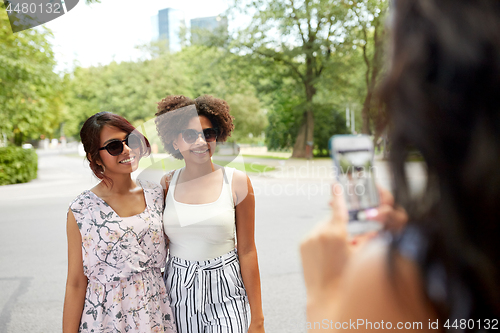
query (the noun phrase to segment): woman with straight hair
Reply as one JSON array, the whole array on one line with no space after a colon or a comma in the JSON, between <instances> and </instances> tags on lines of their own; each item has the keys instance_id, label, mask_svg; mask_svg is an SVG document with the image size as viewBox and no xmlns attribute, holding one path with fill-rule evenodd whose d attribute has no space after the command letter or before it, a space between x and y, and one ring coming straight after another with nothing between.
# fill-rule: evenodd
<instances>
[{"instance_id":1,"label":"woman with straight hair","mask_svg":"<svg viewBox=\"0 0 500 333\"><path fill-rule=\"evenodd\" d=\"M500 0L399 0L392 2L391 25L391 53L389 69L383 86L382 97L389 111L390 137L390 162L394 178L393 189L395 200L386 192L382 192L382 205L379 209L378 220L408 222L402 230L389 233L387 238L374 240L358 251L353 251L346 235L347 213L342 195L334 189L332 200L332 217L309 235L301 246L308 303L308 328L319 331L332 322L333 329L357 328L367 332L383 329L410 329L416 331L433 331L481 332L500 329L500 221L498 210L500 203L500 46ZM427 173L427 185L422 196L411 195L404 165L409 151L417 149L423 156Z\"/></svg>"},{"instance_id":2,"label":"woman with straight hair","mask_svg":"<svg viewBox=\"0 0 500 333\"><path fill-rule=\"evenodd\" d=\"M135 332L139 333L160 332L176 333L176 329L165 286L160 270L165 266L166 254L166 244L162 224L163 202L163 190L160 185L144 181L134 181L130 174L136 170L140 159L150 153L150 143L123 117L107 112L100 112L87 119L81 130L80 135L91 170L102 181L91 189L83 192L70 205L67 222L68 252L68 273L63 318L63 333L90 332L98 333Z\"/></svg>"},{"instance_id":3,"label":"woman with straight hair","mask_svg":"<svg viewBox=\"0 0 500 333\"><path fill-rule=\"evenodd\" d=\"M159 102L155 121L159 135L166 150L176 158L184 160L186 166L164 177L161 182L166 192L164 219L164 229L169 241L169 258L165 274L166 283L179 332L187 333L194 332L264 332L260 280L257 255L254 238L255 201L250 180L246 174L233 168L220 166L212 162L211 158L215 151L217 141L224 142L234 127L227 102L210 96L201 96L193 100L184 96L168 96ZM235 247L235 233L237 241L237 251Z\"/></svg>"}]
</instances>

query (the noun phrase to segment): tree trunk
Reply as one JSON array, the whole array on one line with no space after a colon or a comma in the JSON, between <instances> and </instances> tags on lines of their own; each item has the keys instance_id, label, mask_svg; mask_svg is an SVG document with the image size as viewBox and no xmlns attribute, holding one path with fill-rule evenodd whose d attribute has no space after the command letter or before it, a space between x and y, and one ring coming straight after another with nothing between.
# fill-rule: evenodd
<instances>
[{"instance_id":1,"label":"tree trunk","mask_svg":"<svg viewBox=\"0 0 500 333\"><path fill-rule=\"evenodd\" d=\"M383 42L384 32L382 24L379 19L373 21L374 29L373 43L374 45L374 51L372 59L368 59L367 50L367 45L363 45L363 57L367 67L366 69L365 76L367 92L363 105L362 114L362 133L370 135L372 134L371 126L372 116L371 112L375 97L374 94L377 84L377 80L382 64ZM363 30L366 42L368 43L366 28ZM383 31L380 33L380 28Z\"/></svg>"},{"instance_id":2,"label":"tree trunk","mask_svg":"<svg viewBox=\"0 0 500 333\"><path fill-rule=\"evenodd\" d=\"M298 133L296 141L293 148L292 157L299 158L305 158L310 159L313 157L314 137L314 123L313 106L312 101L315 94L316 90L314 86L311 82L314 80L309 79L304 82L306 96L307 108L303 115L302 123ZM312 71L308 72L308 77L313 78Z\"/></svg>"},{"instance_id":3,"label":"tree trunk","mask_svg":"<svg viewBox=\"0 0 500 333\"><path fill-rule=\"evenodd\" d=\"M303 121L300 127L293 149L292 157L297 158L304 158L311 159L313 156L314 127L314 119L312 110L307 110L303 115Z\"/></svg>"},{"instance_id":4,"label":"tree trunk","mask_svg":"<svg viewBox=\"0 0 500 333\"><path fill-rule=\"evenodd\" d=\"M307 121L306 144L306 152L305 150L306 156L304 156L308 159L312 159L313 157L314 133L314 123L313 110L311 109L306 112Z\"/></svg>"},{"instance_id":5,"label":"tree trunk","mask_svg":"<svg viewBox=\"0 0 500 333\"><path fill-rule=\"evenodd\" d=\"M15 132L14 137L14 144L17 146L22 146L23 142L24 136L22 132L18 131L19 132Z\"/></svg>"},{"instance_id":6,"label":"tree trunk","mask_svg":"<svg viewBox=\"0 0 500 333\"><path fill-rule=\"evenodd\" d=\"M367 94L365 98L365 100L363 104L362 115L362 133L365 134L371 135L370 118L370 109L373 91L372 93L372 87L369 86L368 89Z\"/></svg>"},{"instance_id":7,"label":"tree trunk","mask_svg":"<svg viewBox=\"0 0 500 333\"><path fill-rule=\"evenodd\" d=\"M305 112L303 115L303 120L301 125L300 126L298 134L293 148L292 157L295 158L305 158L306 156L306 145L307 123L307 117Z\"/></svg>"}]
</instances>

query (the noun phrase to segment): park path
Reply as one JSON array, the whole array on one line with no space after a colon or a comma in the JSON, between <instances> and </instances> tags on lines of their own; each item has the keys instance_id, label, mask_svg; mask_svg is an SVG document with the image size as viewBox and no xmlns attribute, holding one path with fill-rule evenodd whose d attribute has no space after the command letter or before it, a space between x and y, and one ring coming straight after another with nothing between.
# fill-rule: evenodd
<instances>
[{"instance_id":1,"label":"park path","mask_svg":"<svg viewBox=\"0 0 500 333\"><path fill-rule=\"evenodd\" d=\"M39 164L38 179L24 184L0 186L0 254L0 333L37 332L45 332L49 333L61 331L61 318L67 265L66 250L66 212L70 201L82 191L96 183L90 174L83 159L66 157L55 152L39 152Z\"/></svg>"}]
</instances>

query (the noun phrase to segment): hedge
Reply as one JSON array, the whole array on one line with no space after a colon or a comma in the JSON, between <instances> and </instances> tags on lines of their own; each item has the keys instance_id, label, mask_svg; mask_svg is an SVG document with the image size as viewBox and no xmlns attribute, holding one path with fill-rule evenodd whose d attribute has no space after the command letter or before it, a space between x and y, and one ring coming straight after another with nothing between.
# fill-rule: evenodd
<instances>
[{"instance_id":1,"label":"hedge","mask_svg":"<svg viewBox=\"0 0 500 333\"><path fill-rule=\"evenodd\" d=\"M0 148L0 185L14 184L27 182L37 177L38 161L38 157L34 149L22 149L24 148L9 146L11 147L4 147Z\"/></svg>"}]
</instances>

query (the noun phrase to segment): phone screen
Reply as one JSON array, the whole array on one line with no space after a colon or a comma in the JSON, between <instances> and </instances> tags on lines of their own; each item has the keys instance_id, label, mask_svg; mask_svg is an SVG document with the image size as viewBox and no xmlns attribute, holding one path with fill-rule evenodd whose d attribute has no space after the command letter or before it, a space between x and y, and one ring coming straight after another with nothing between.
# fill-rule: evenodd
<instances>
[{"instance_id":1,"label":"phone screen","mask_svg":"<svg viewBox=\"0 0 500 333\"><path fill-rule=\"evenodd\" d=\"M331 150L332 156L335 162L335 171L338 181L344 192L350 220L362 220L363 218L358 213L367 209L377 207L379 203L378 191L375 182L375 178L373 160L374 151L372 142L370 138L366 136L353 136L344 135L332 137L331 146Z\"/></svg>"}]
</instances>

